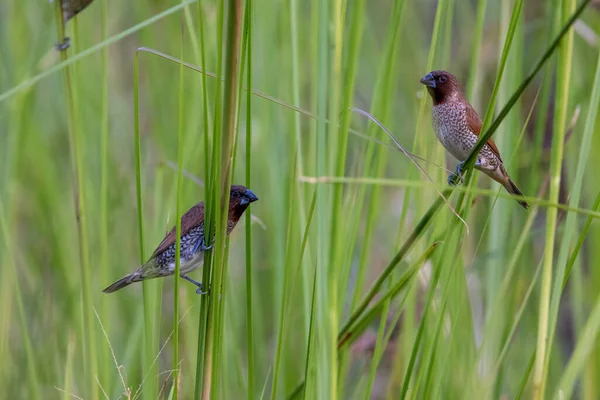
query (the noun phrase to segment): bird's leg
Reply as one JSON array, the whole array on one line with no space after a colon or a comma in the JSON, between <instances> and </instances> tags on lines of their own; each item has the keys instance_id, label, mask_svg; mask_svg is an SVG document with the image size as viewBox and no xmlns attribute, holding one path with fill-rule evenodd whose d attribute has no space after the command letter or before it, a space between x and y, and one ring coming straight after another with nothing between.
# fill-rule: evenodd
<instances>
[{"instance_id":1,"label":"bird's leg","mask_svg":"<svg viewBox=\"0 0 600 400\"><path fill-rule=\"evenodd\" d=\"M455 172L450 174L447 181L450 186L454 186L459 183L462 179L462 174L463 162L459 162L457 165L456 170Z\"/></svg>"},{"instance_id":2,"label":"bird's leg","mask_svg":"<svg viewBox=\"0 0 600 400\"><path fill-rule=\"evenodd\" d=\"M59 51L64 51L69 48L70 44L70 39L69 37L65 37L62 43L57 43L55 44L55 48Z\"/></svg>"},{"instance_id":3,"label":"bird's leg","mask_svg":"<svg viewBox=\"0 0 600 400\"><path fill-rule=\"evenodd\" d=\"M196 291L196 293L201 295L203 294L207 294L208 292L203 291L203 287L202 283L195 280L191 278L186 274L181 274L180 277L196 285L198 288Z\"/></svg>"}]
</instances>

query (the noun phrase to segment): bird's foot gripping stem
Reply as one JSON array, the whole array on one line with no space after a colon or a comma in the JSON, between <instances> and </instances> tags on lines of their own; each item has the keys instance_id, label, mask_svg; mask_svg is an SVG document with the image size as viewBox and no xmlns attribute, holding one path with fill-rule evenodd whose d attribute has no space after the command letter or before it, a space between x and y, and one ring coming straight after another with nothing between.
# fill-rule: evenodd
<instances>
[{"instance_id":1,"label":"bird's foot gripping stem","mask_svg":"<svg viewBox=\"0 0 600 400\"><path fill-rule=\"evenodd\" d=\"M70 46L70 38L65 36L62 43L56 43L55 46L56 50L60 51L64 51L67 50Z\"/></svg>"},{"instance_id":2,"label":"bird's foot gripping stem","mask_svg":"<svg viewBox=\"0 0 600 400\"><path fill-rule=\"evenodd\" d=\"M447 181L450 186L454 186L463 181L462 175L463 173L463 162L459 162L457 166L455 172L450 174L448 177Z\"/></svg>"},{"instance_id":3,"label":"bird's foot gripping stem","mask_svg":"<svg viewBox=\"0 0 600 400\"><path fill-rule=\"evenodd\" d=\"M196 293L200 295L204 294L208 294L208 291L203 291L203 287L202 283L195 280L191 278L186 274L181 274L180 276L184 279L196 285L198 288L196 291Z\"/></svg>"}]
</instances>

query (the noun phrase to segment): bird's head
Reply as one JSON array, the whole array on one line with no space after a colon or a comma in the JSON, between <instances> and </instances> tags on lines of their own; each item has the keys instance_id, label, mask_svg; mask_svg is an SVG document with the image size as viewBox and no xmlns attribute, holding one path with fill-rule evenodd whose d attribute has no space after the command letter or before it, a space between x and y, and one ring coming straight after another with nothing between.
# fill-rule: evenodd
<instances>
[{"instance_id":1,"label":"bird's head","mask_svg":"<svg viewBox=\"0 0 600 400\"><path fill-rule=\"evenodd\" d=\"M424 76L420 81L423 84L427 87L428 92L432 99L435 105L441 104L455 97L460 96L462 92L459 84L455 76L447 71L437 70L438 71L433 71Z\"/></svg>"},{"instance_id":2,"label":"bird's head","mask_svg":"<svg viewBox=\"0 0 600 400\"><path fill-rule=\"evenodd\" d=\"M249 204L258 200L258 197L249 189L241 185L232 185L230 192L230 208L236 207L243 206L247 207Z\"/></svg>"},{"instance_id":3,"label":"bird's head","mask_svg":"<svg viewBox=\"0 0 600 400\"><path fill-rule=\"evenodd\" d=\"M244 212L252 202L258 201L258 197L249 189L240 185L231 185L229 207L228 229L229 233L233 229Z\"/></svg>"}]
</instances>

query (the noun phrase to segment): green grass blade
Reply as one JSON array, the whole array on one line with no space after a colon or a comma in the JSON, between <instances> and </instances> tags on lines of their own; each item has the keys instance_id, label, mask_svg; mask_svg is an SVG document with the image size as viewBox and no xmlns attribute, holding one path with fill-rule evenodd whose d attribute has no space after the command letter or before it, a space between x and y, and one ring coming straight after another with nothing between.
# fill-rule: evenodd
<instances>
[{"instance_id":1,"label":"green grass blade","mask_svg":"<svg viewBox=\"0 0 600 400\"><path fill-rule=\"evenodd\" d=\"M572 393L576 382L585 365L586 360L596 345L597 336L600 329L600 299L598 299L591 313L580 338L578 338L578 344L573 353L569 361L562 377L558 384L554 397L558 399L565 398L572 398Z\"/></svg>"},{"instance_id":2,"label":"green grass blade","mask_svg":"<svg viewBox=\"0 0 600 400\"><path fill-rule=\"evenodd\" d=\"M71 153L71 162L74 197L74 217L76 221L79 244L79 253L83 326L83 340L86 356L90 358L89 363L85 363L87 390L92 399L97 399L99 395L98 388L95 379L98 369L98 360L96 338L96 332L92 312L92 297L91 272L89 262L89 239L88 220L86 194L86 173L82 147L83 137L81 131L79 111L77 70L74 65L68 65L64 70L64 77L69 138L69 145ZM61 60L64 64L68 59L67 51L62 51ZM60 17L61 33L64 38L64 23ZM74 18L74 29L77 35L77 18ZM72 45L75 50L77 49L77 40ZM57 2L56 7L60 8L61 4Z\"/></svg>"},{"instance_id":3,"label":"green grass blade","mask_svg":"<svg viewBox=\"0 0 600 400\"><path fill-rule=\"evenodd\" d=\"M246 304L247 322L246 320L247 354L248 365L247 369L248 395L248 400L252 400L255 396L254 391L254 381L255 377L254 364L253 314L252 289L252 240L251 215L248 211L245 216L246 220ZM253 0L247 0L245 12L246 26L247 68L246 84L249 89L246 94L246 154L245 177L246 187L251 187L252 147L252 74L253 70L252 65L252 32Z\"/></svg>"},{"instance_id":4,"label":"green grass blade","mask_svg":"<svg viewBox=\"0 0 600 400\"><path fill-rule=\"evenodd\" d=\"M177 176L176 203L176 212L175 216L176 220L175 262L174 285L173 316L173 359L172 363L173 375L173 383L171 393L173 400L179 399L179 378L180 374L179 351L179 287L181 280L179 278L181 271L181 237L182 231L181 222L181 218L183 214L182 203L182 193L183 177L182 170L183 166L184 114L185 103L184 102L184 66L180 63L179 72L179 97L178 106L179 110L178 127ZM180 59L184 60L184 46L183 27L180 39L181 50Z\"/></svg>"},{"instance_id":5,"label":"green grass blade","mask_svg":"<svg viewBox=\"0 0 600 400\"><path fill-rule=\"evenodd\" d=\"M568 278L568 273L575 260L573 258L577 256L577 253L573 252L571 258L569 255L573 240L570 238L575 238L577 227L576 215L572 213L567 215L564 226L562 243L558 255L557 261L556 276L551 294L549 313L549 343L553 343L558 316L558 312L562 291L563 293L564 283ZM600 56L598 60L590 101L589 111L585 125L579 153L577 157L577 168L572 188L569 192L569 205L573 207L579 204L582 193L584 175L588 168L587 163L592 145L592 139L595 128L596 121L600 104ZM547 357L549 362L552 347L549 347ZM571 49L564 57L570 57L572 52ZM563 105L566 113L566 101ZM569 68L564 74L569 74ZM573 259L573 263L568 262ZM560 168L558 173L560 176Z\"/></svg>"},{"instance_id":6,"label":"green grass blade","mask_svg":"<svg viewBox=\"0 0 600 400\"><path fill-rule=\"evenodd\" d=\"M553 316L550 312L551 291L557 218L557 209L549 209L546 218L546 229L544 259L541 288L538 329L538 336L536 350L536 360L533 378L533 400L545 398L548 363L550 353L552 348L548 339L552 337L550 330ZM573 45L573 31L566 34L565 41L560 44L558 54L556 101L553 128L553 136L550 167L551 171L549 195L550 201L558 201L564 150L564 138L567 127L566 126L567 109L569 98ZM563 0L561 14L563 23L568 22L567 16L575 9L575 0ZM562 287L562 278L559 274L555 288L554 296L556 300L556 313Z\"/></svg>"}]
</instances>

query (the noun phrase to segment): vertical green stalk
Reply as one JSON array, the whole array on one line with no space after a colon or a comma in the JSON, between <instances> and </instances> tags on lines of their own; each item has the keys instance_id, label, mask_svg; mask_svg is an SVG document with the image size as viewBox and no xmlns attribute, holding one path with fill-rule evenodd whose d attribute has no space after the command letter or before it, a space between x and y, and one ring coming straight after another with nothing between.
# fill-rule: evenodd
<instances>
[{"instance_id":1,"label":"vertical green stalk","mask_svg":"<svg viewBox=\"0 0 600 400\"><path fill-rule=\"evenodd\" d=\"M454 0L447 0L446 5L445 17L445 21L444 25L445 31L442 36L445 40L441 44L442 48L440 54L441 52L441 56L440 65L449 65L451 51L453 50L452 41L452 36L453 20L455 5ZM427 96L424 97L427 98Z\"/></svg>"},{"instance_id":2,"label":"vertical green stalk","mask_svg":"<svg viewBox=\"0 0 600 400\"><path fill-rule=\"evenodd\" d=\"M286 330L287 314L292 291L293 271L291 268L285 268L283 275L283 288L281 296L281 305L279 309L279 315L277 337L277 342L273 372L271 395L271 399L277 399L280 370L280 366L282 358ZM288 220L286 237L285 266L293 265L292 257L293 253L292 248L294 241L292 229L294 216L292 212L288 212L287 216ZM295 192L296 186L291 184L288 203L288 209L292 211L295 204L295 197L297 197Z\"/></svg>"},{"instance_id":3,"label":"vertical green stalk","mask_svg":"<svg viewBox=\"0 0 600 400\"><path fill-rule=\"evenodd\" d=\"M311 398L307 394L312 387L307 383L312 381L315 377L310 374L314 370L314 366L311 366L312 354L316 349L315 342L315 325L317 293L317 270L315 267L314 272L312 288L310 315L309 327L307 343L307 350L305 367L304 372L307 384L303 387L301 384L291 397L294 398L298 390L303 392L303 399L306 400ZM315 190L313 205L316 205L317 193Z\"/></svg>"},{"instance_id":4,"label":"vertical green stalk","mask_svg":"<svg viewBox=\"0 0 600 400\"><path fill-rule=\"evenodd\" d=\"M247 348L247 364L248 400L254 400L254 356L253 349L254 343L253 334L252 279L252 237L251 212L245 212L246 234L246 326ZM246 187L251 188L251 168L252 164L251 160L252 148L252 30L253 0L247 0L245 14L246 20L247 40L246 44L247 48L247 70L246 83L247 87L246 96L246 149L245 153L246 161L246 172L245 177Z\"/></svg>"},{"instance_id":5,"label":"vertical green stalk","mask_svg":"<svg viewBox=\"0 0 600 400\"><path fill-rule=\"evenodd\" d=\"M343 0L334 0L332 10L333 33L332 40L333 51L328 79L329 83L328 104L329 102L328 115L330 122L327 132L329 149L337 149L339 153L337 159L337 166L342 168L345 164L345 149L347 141L347 132L339 132L340 99L342 79L342 59L344 24ZM340 304L344 303L340 301L339 290L339 280L341 263L337 255L343 256L341 249L337 245L336 238L343 237L339 233L337 223L340 207L332 209L334 216L329 225L329 250L323 253L329 261L329 265L323 263L321 267L328 270L328 331L326 338L326 348L330 349L330 365L331 377L330 398L335 400L338 387L338 358L336 337L339 326ZM334 157L324 157L324 168L329 174L336 169ZM334 189L334 202L335 200L335 189L337 189L338 200L341 204L342 185L337 185ZM334 203L328 193L327 200L323 205L331 207ZM344 145L344 150L339 146Z\"/></svg>"},{"instance_id":6,"label":"vertical green stalk","mask_svg":"<svg viewBox=\"0 0 600 400\"><path fill-rule=\"evenodd\" d=\"M364 398L371 398L374 384L377 372L377 368L380 362L386 346L388 342L386 339L386 320L389 312L390 304L390 300L388 299L382 304L379 321L379 325L376 342L367 383L367 387L364 393ZM394 330L393 326L389 326L389 331ZM389 282L387 287L391 288L391 282Z\"/></svg>"},{"instance_id":7,"label":"vertical green stalk","mask_svg":"<svg viewBox=\"0 0 600 400\"><path fill-rule=\"evenodd\" d=\"M294 106L300 106L300 71L303 70L304 64L300 59L299 50L298 20L300 15L298 11L298 5L297 0L290 0L289 14L290 26L290 35L292 59L291 65L292 73L292 97ZM306 311L303 313L304 325L304 330L308 333L310 324L311 314L310 310L312 309L310 302L311 297L310 286L310 272L308 268L302 268L300 281L303 303L302 309ZM294 130L296 141L296 166L298 176L303 176L305 172L304 165L304 160L305 152L302 143L302 134L300 120L301 115L298 113L294 113ZM300 202L299 213L298 218L300 222L300 229L302 230L308 225L303 221L307 221L306 208L306 202L302 183L297 181L298 189L297 191Z\"/></svg>"},{"instance_id":8,"label":"vertical green stalk","mask_svg":"<svg viewBox=\"0 0 600 400\"><path fill-rule=\"evenodd\" d=\"M184 128L184 66L183 62L184 58L184 43L183 20L183 12L182 14L182 30L180 38L180 53L179 82L179 99L178 138L177 165L177 175L176 226L176 239L174 292L173 313L173 367L173 380L172 399L177 400L179 395L179 376L180 375L179 364L179 290L181 266L181 234L182 200L182 189L183 177L182 170L183 166Z\"/></svg>"},{"instance_id":9,"label":"vertical green stalk","mask_svg":"<svg viewBox=\"0 0 600 400\"><path fill-rule=\"evenodd\" d=\"M216 231L214 280L211 289L211 297L210 306L211 319L207 328L207 350L212 352L209 365L204 367L204 398L217 397L221 367L220 361L222 349L219 342L223 327L223 306L226 296L216 301L225 286L226 272L225 238L229 199L229 189L231 184L233 143L235 134L235 126L238 90L240 37L242 9L242 0L230 0L228 3L225 57L225 82L223 99L222 128L220 139L220 161L213 176L218 183L220 199L216 208L216 221L218 222ZM221 12L225 12L223 7Z\"/></svg>"},{"instance_id":10,"label":"vertical green stalk","mask_svg":"<svg viewBox=\"0 0 600 400\"><path fill-rule=\"evenodd\" d=\"M194 400L199 399L202 391L203 383L205 347L207 320L208 322L208 306L209 300L205 299L201 299L198 326L198 335L195 379ZM211 158L209 134L208 88L207 85L206 74L202 72L201 76L202 94L203 116L204 156L204 166L206 189L210 188L210 168ZM201 69L206 72L206 59L204 29L204 19L202 13L202 4L198 3L198 23L200 55ZM211 258L212 252L206 252L205 256L203 272L203 282L210 283ZM206 236L210 234L212 230L206 224L212 224L209 215L205 215L205 232ZM206 207L210 204L210 200L208 196L209 191L205 189Z\"/></svg>"},{"instance_id":11,"label":"vertical green stalk","mask_svg":"<svg viewBox=\"0 0 600 400\"><path fill-rule=\"evenodd\" d=\"M497 328L490 331L490 338L487 342L483 363L486 376L498 355L503 331L500 327L505 325L506 307L497 308L495 314L491 313L495 298L501 293L499 284L505 271L505 267L508 261L509 251L513 244L510 233L510 221L511 213L517 210L514 206L514 202L504 201L497 202L492 198L492 207L489 224L493 228L488 230L488 250L499 255L488 260L485 284L486 297L493 300L488 302L484 314L493 319ZM522 78L520 73L522 61L519 56L522 49L519 28L522 24L522 13L523 1L504 0L501 4L501 16L500 43L502 47L500 73L497 80L497 98L502 104L508 101L512 92L517 86ZM515 139L519 134L520 115L518 105L506 118L504 124L499 127L496 142L507 168L511 167L510 160L520 159L511 155L515 150ZM512 177L515 181L516 168L510 168ZM493 113L494 107L488 107L488 113ZM503 71L506 67L508 73L503 77Z\"/></svg>"},{"instance_id":12,"label":"vertical green stalk","mask_svg":"<svg viewBox=\"0 0 600 400\"><path fill-rule=\"evenodd\" d=\"M554 84L553 79L544 79L549 75L553 77L554 65L547 68L544 74L544 78L541 84L541 90L537 107L536 118L532 131L533 133L533 139L531 145L531 150L530 165L537 165L541 163L547 163L542 159L544 150L545 133L548 125L547 118L549 110L549 105L552 100L551 96ZM533 188L544 180L547 172L537 168L532 168L531 172L527 177L526 187ZM554 13L553 8L553 1L549 1L544 9L544 13L543 17L550 21ZM550 40L558 28L558 21L555 23L548 23L546 29L548 39Z\"/></svg>"},{"instance_id":13,"label":"vertical green stalk","mask_svg":"<svg viewBox=\"0 0 600 400\"><path fill-rule=\"evenodd\" d=\"M537 345L533 385L533 399L544 399L548 364L546 359L552 343L548 342L549 330L549 310L551 291L557 217L557 208L549 208L547 213L544 261L540 299ZM558 59L556 97L551 158L551 172L549 196L549 202L558 203L564 147L564 140L570 88L570 79L573 49L573 32L571 29L565 36L558 49ZM575 9L575 0L563 0L561 10L561 21L566 22ZM554 295L560 297L560 291ZM562 282L562 277L557 278Z\"/></svg>"},{"instance_id":14,"label":"vertical green stalk","mask_svg":"<svg viewBox=\"0 0 600 400\"><path fill-rule=\"evenodd\" d=\"M498 252L502 256L490 259L488 278L486 284L487 288L486 293L489 298L496 298L498 291L497 283L501 281L503 268L507 261L505 247L513 245L509 239L510 216L511 210L515 210L513 202L500 201L502 202L494 202L490 223L494 228L489 230L489 249L495 253ZM519 27L522 25L521 8L511 7L513 0L504 0L501 5L501 28L500 41L501 45L507 38L511 40L516 36L512 52L507 52L506 57L509 72L505 78L499 82L498 99L501 103L505 103L509 100L511 92L516 88L522 78L520 72L521 61L519 57L522 51ZM503 155L505 162L519 158L512 156L515 146L515 140L520 131L520 117L519 108L515 107L512 113L508 115L503 125L499 129L495 142ZM514 21L517 25L512 25L513 31L509 32L509 27ZM511 8L516 12L509 18Z\"/></svg>"},{"instance_id":15,"label":"vertical green stalk","mask_svg":"<svg viewBox=\"0 0 600 400\"><path fill-rule=\"evenodd\" d=\"M340 138L337 145L337 162L334 172L334 176L344 176L346 164L348 145L348 132L350 125L351 112L349 111L354 97L356 74L364 29L365 4L364 0L357 0L352 7L352 17L350 26L349 51L347 58L347 71L345 76L344 89L342 100L342 117L338 134ZM340 265L336 273L336 279L340 279L339 292L334 294L339 298L340 304L344 304L344 300L347 292L347 284L351 266L352 249L357 234L358 224L347 233L347 222L343 217L342 200L343 184L339 183L333 186L331 242L334 250L331 258L334 265ZM340 380L344 376L348 363L347 354L341 353L339 361L339 368ZM354 301L359 297L359 291L363 280L361 274L365 269L359 267L358 277L354 286ZM345 385L340 385L338 389L338 397L344 398ZM354 205L356 211L361 209L364 195L359 197L359 201ZM369 254L364 248L363 255Z\"/></svg>"},{"instance_id":16,"label":"vertical green stalk","mask_svg":"<svg viewBox=\"0 0 600 400\"><path fill-rule=\"evenodd\" d=\"M109 134L108 129L108 90L109 86L108 73L108 47L104 47L102 51L102 95L101 128L100 159L101 165L100 200L100 225L99 229L100 251L100 269L103 282L109 281L108 240L108 175L108 138ZM109 377L110 359L108 354L105 350L101 355L100 365L101 369L99 378L100 382L107 382ZM102 1L102 36L105 41L108 36L108 0ZM108 329L107 325L109 320L107 302L102 302L101 316L106 329Z\"/></svg>"},{"instance_id":17,"label":"vertical green stalk","mask_svg":"<svg viewBox=\"0 0 600 400\"><path fill-rule=\"evenodd\" d=\"M333 8L333 27L334 25L332 75L330 79L330 95L329 99L330 117L329 133L330 139L329 148L337 151L336 157L332 157L330 161L336 163L334 167L334 174L341 177L344 172L346 157L348 137L348 130L350 113L345 112L341 122L341 130L338 126L340 107L340 96L342 76L343 24L342 0L335 0ZM330 239L331 247L329 264L332 269L331 273L333 298L332 309L338 310L337 279L341 260L336 258L337 254L343 255L339 248L343 236L338 230L338 222L340 218L343 184L334 184L331 214ZM350 49L350 54L347 61L348 71L346 75L345 89L343 100L343 111L350 108L356 67L356 61L358 49L356 45L361 43L357 40L361 37L362 26L355 26L356 22L361 23L361 18L355 17L352 26L352 36L353 44ZM356 14L363 15L362 8L363 0L358 0ZM333 332L337 331L337 327L332 327Z\"/></svg>"},{"instance_id":18,"label":"vertical green stalk","mask_svg":"<svg viewBox=\"0 0 600 400\"><path fill-rule=\"evenodd\" d=\"M559 383L556 391L554 397L556 399L572 398L572 391L578 376L583 368L585 360L597 344L597 337L600 330L600 296L599 296L591 312L588 320L581 335L578 339L577 345L570 360L565 369L564 374Z\"/></svg>"},{"instance_id":19,"label":"vertical green stalk","mask_svg":"<svg viewBox=\"0 0 600 400\"><path fill-rule=\"evenodd\" d=\"M75 65L67 65L64 70L68 128L71 154L73 188L74 192L74 206L79 242L79 249L83 327L82 331L85 353L85 359L84 368L89 396L94 400L98 398L98 387L95 379L98 369L96 339L92 309L91 282L91 276L89 266L88 234L85 192L85 174L83 157L81 145L83 139L78 119L78 106L76 86L77 79ZM64 23L61 10L61 2L56 1L59 18L59 42L64 36ZM75 37L72 41L73 50L77 51L77 16L73 20ZM67 50L60 52L61 62L67 61L68 55Z\"/></svg>"},{"instance_id":20,"label":"vertical green stalk","mask_svg":"<svg viewBox=\"0 0 600 400\"><path fill-rule=\"evenodd\" d=\"M329 230L330 226L329 205L329 192L327 188L316 186L317 196L317 259L315 333L315 360L318 373L316 377L317 397L335 400L337 387L337 355L335 338L337 333L333 328L337 325L337 314L336 303L333 299L336 295L335 277L331 276L335 266L330 265L329 250ZM317 100L316 163L316 176L327 176L328 170L327 127L325 121L327 117L329 87L328 83L329 75L329 51L330 45L329 30L330 26L329 15L329 3L325 1L319 1L317 12L317 74L316 78Z\"/></svg>"},{"instance_id":21,"label":"vertical green stalk","mask_svg":"<svg viewBox=\"0 0 600 400\"><path fill-rule=\"evenodd\" d=\"M564 283L569 277L570 269L575 261L574 257L578 256L575 252L570 256L568 256L577 233L577 215L573 213L569 213L565 221L562 240L557 260L556 275L553 288L549 312L550 317L549 330L549 338L548 343L553 343L558 316L558 311L560 303L560 298L564 287ZM596 71L591 93L589 109L584 128L582 141L579 147L579 151L577 159L577 168L572 188L569 192L569 207L578 207L582 193L584 176L588 168L587 163L592 145L592 138L595 128L598 111L600 104L600 55L597 62ZM547 353L546 370L548 364L552 348L550 347ZM576 248L577 252L580 248Z\"/></svg>"},{"instance_id":22,"label":"vertical green stalk","mask_svg":"<svg viewBox=\"0 0 600 400\"><path fill-rule=\"evenodd\" d=\"M224 0L218 0L218 7L216 41L216 50L217 58L215 96L214 100L215 110L213 128L213 142L211 147L205 138L205 155L211 154L211 163L207 165L206 173L205 220L205 237L211 237L216 236L215 247L205 255L203 270L203 282L207 282L210 288L216 291L215 270L218 264L217 253L218 246L222 246L222 241L214 231L215 221L219 221L220 210L218 210L219 197L221 193L218 186L220 180L221 154L220 148L221 144L221 133L223 108L221 103L222 99L223 29L225 11ZM204 341L201 348L203 363L201 371L202 382L197 384L196 389L200 388L203 400L211 397L211 384L213 371L214 343L215 328L214 323L215 306L214 296L209 295L202 305L201 312L201 327ZM216 232L220 229L217 223Z\"/></svg>"},{"instance_id":23,"label":"vertical green stalk","mask_svg":"<svg viewBox=\"0 0 600 400\"><path fill-rule=\"evenodd\" d=\"M150 384L152 392L157 393L158 383L158 367L151 367L154 356L157 350L156 342L157 338L155 325L157 305L155 292L151 289L151 282L142 282L144 310L144 349L142 357L143 368L142 368L143 376L149 376L156 377L156 381ZM136 193L139 247L140 265L145 263L144 242L143 206L142 197L141 174L141 149L139 103L139 56L140 52L136 51L134 58L134 86L133 90L134 102L133 106L134 110L134 147L136 166Z\"/></svg>"},{"instance_id":24,"label":"vertical green stalk","mask_svg":"<svg viewBox=\"0 0 600 400\"><path fill-rule=\"evenodd\" d=\"M515 0L512 11L511 18L504 43L497 74L492 93L483 121L482 130L483 131L489 127L493 118L499 91L501 86L500 84L502 79L508 58L509 53L514 39L515 34L520 18L524 2L524 0Z\"/></svg>"},{"instance_id":25,"label":"vertical green stalk","mask_svg":"<svg viewBox=\"0 0 600 400\"><path fill-rule=\"evenodd\" d=\"M36 368L36 357L27 324L27 319L19 282L18 277L17 265L14 253L15 244L9 240L13 235L9 232L5 215L3 199L0 196L0 233L3 239L5 250L2 252L7 255L8 262L12 265L6 267L10 268L15 272L13 273L15 284L15 292L20 324L20 331L22 335L25 349L28 379L27 381L30 386L28 392L33 399L40 399L40 388L38 378L38 372Z\"/></svg>"},{"instance_id":26,"label":"vertical green stalk","mask_svg":"<svg viewBox=\"0 0 600 400\"><path fill-rule=\"evenodd\" d=\"M335 149L337 149L336 162L334 176L343 176L345 171L348 145L348 133L351 114L348 110L352 105L358 62L358 58L364 26L364 0L357 0L352 6L352 21L350 26L349 53L346 60L346 71L344 83L344 92L341 100L342 118L339 130L332 134L338 138ZM337 266L334 272L334 276L339 277L342 270L341 266L347 253L343 246L349 236L342 234L343 227L341 215L343 211L342 202L343 183L333 185L333 198L331 215L331 241L332 245L331 264ZM341 285L341 292L334 292L343 305L343 296L345 292L345 285ZM339 46L343 46L340 41ZM331 126L335 130L336 126Z\"/></svg>"},{"instance_id":27,"label":"vertical green stalk","mask_svg":"<svg viewBox=\"0 0 600 400\"><path fill-rule=\"evenodd\" d=\"M470 67L470 71L466 87L467 93L467 97L474 106L476 107L479 103L476 98L477 94L476 85L479 75L480 68L478 67L480 62L481 47L483 39L483 35L485 19L485 14L487 6L487 0L479 0L477 8L477 17L475 26L475 30L473 34L472 55Z\"/></svg>"},{"instance_id":28,"label":"vertical green stalk","mask_svg":"<svg viewBox=\"0 0 600 400\"><path fill-rule=\"evenodd\" d=\"M298 22L297 20L299 16L297 0L290 0L289 14L290 22L290 35L292 59L291 68L292 66L292 97L294 106L300 106L300 62L298 36ZM297 158L298 172L300 176L304 175L303 160L303 149L300 128L300 119L301 115L298 112L293 114L296 139ZM310 297L308 295L306 299L308 303Z\"/></svg>"},{"instance_id":29,"label":"vertical green stalk","mask_svg":"<svg viewBox=\"0 0 600 400\"><path fill-rule=\"evenodd\" d=\"M302 23L297 0L289 0L289 24L291 59L291 88L292 104L298 108L301 104L301 76L306 76L305 66L308 62L314 66L316 64L305 59L305 55L300 55L299 27ZM309 340L308 333L310 329L312 314L310 286L312 282L310 268L301 268L299 282L302 299L302 314L304 335L300 335L301 341L297 344L298 348L306 349L307 365L308 366L310 348L306 347ZM308 152L303 144L303 133L301 127L301 117L300 113L293 113L293 129L295 137L295 169L298 177L306 174L304 157L312 154L308 145ZM296 179L296 195L299 200L297 210L298 227L301 232L307 227L307 200L303 183ZM311 75L314 67L308 71ZM290 187L290 193L293 192ZM310 51L305 53L308 55Z\"/></svg>"},{"instance_id":30,"label":"vertical green stalk","mask_svg":"<svg viewBox=\"0 0 600 400\"><path fill-rule=\"evenodd\" d=\"M436 54L437 43L441 36L439 32L442 25L442 19L447 1L445 0L439 0L437 5L433 28L429 54L428 57L426 69L428 73L433 67ZM415 138L413 142L413 149L423 149L423 139L424 135L421 135L422 129L423 118L425 111L425 107L428 100L427 96L423 96L420 101L416 123L415 134ZM405 203L408 203L408 196L409 192L407 190L407 194L405 198Z\"/></svg>"}]
</instances>

